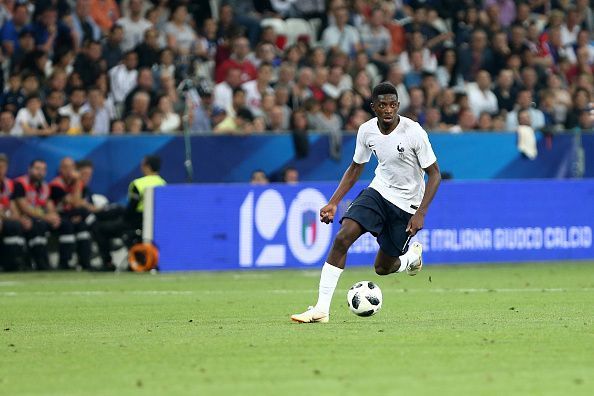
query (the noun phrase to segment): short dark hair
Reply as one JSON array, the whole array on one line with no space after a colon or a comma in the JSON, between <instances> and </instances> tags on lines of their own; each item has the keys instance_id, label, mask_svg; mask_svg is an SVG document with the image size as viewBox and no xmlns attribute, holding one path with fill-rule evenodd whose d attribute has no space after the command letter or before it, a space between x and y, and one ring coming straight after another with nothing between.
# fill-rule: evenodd
<instances>
[{"instance_id":1,"label":"short dark hair","mask_svg":"<svg viewBox=\"0 0 594 396\"><path fill-rule=\"evenodd\" d=\"M153 155L147 155L149 156L145 156L143 161L145 165L152 169L151 170L155 172L159 172L161 167L161 159L159 156Z\"/></svg>"},{"instance_id":2,"label":"short dark hair","mask_svg":"<svg viewBox=\"0 0 594 396\"><path fill-rule=\"evenodd\" d=\"M30 168L34 166L35 163L40 162L45 164L46 162L46 161L40 158L36 158L32 160L29 165Z\"/></svg>"},{"instance_id":3,"label":"short dark hair","mask_svg":"<svg viewBox=\"0 0 594 396\"><path fill-rule=\"evenodd\" d=\"M76 167L77 169L81 169L90 167L93 168L93 163L92 161L87 159L83 159L76 162Z\"/></svg>"},{"instance_id":4,"label":"short dark hair","mask_svg":"<svg viewBox=\"0 0 594 396\"><path fill-rule=\"evenodd\" d=\"M374 87L372 94L372 100L375 101L379 95L393 94L394 96L395 94L398 99L398 93L396 87L392 84L388 82L383 82Z\"/></svg>"}]
</instances>

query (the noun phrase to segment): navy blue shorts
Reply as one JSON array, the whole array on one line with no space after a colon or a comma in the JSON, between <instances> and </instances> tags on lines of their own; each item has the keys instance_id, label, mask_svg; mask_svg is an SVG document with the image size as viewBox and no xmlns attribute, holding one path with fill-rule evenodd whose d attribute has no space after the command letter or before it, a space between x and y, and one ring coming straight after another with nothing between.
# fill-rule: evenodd
<instances>
[{"instance_id":1,"label":"navy blue shorts","mask_svg":"<svg viewBox=\"0 0 594 396\"><path fill-rule=\"evenodd\" d=\"M373 189L368 187L361 192L348 208L341 220L340 223L346 218L352 219L358 223L368 232L375 236L380 247L384 252L390 256L395 257L401 256L406 249L409 234L405 231L412 214L404 211L382 197L380 193Z\"/></svg>"}]
</instances>

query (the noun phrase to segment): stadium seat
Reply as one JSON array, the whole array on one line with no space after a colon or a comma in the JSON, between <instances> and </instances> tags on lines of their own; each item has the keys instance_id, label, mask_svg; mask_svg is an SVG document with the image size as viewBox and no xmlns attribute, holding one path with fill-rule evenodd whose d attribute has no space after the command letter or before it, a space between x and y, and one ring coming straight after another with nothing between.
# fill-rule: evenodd
<instances>
[{"instance_id":1,"label":"stadium seat","mask_svg":"<svg viewBox=\"0 0 594 396\"><path fill-rule=\"evenodd\" d=\"M310 23L303 19L299 18L290 18L285 21L286 23L287 41L288 45L295 44L299 38L303 37L307 37L308 42L312 44L316 41L315 32Z\"/></svg>"}]
</instances>

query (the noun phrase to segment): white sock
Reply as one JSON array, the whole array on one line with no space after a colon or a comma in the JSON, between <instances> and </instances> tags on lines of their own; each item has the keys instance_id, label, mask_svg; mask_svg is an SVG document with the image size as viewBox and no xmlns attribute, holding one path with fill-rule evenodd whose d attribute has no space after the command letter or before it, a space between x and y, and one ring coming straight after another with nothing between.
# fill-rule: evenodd
<instances>
[{"instance_id":1,"label":"white sock","mask_svg":"<svg viewBox=\"0 0 594 396\"><path fill-rule=\"evenodd\" d=\"M400 266L396 272L404 272L406 269L409 263L413 261L417 258L417 256L413 251L409 249L406 253L399 257L400 262Z\"/></svg>"},{"instance_id":2,"label":"white sock","mask_svg":"<svg viewBox=\"0 0 594 396\"><path fill-rule=\"evenodd\" d=\"M319 294L318 301L315 307L318 311L325 313L329 313L330 306L334 291L336 287L341 274L344 270L327 263L326 263L323 266L321 273L319 287Z\"/></svg>"}]
</instances>

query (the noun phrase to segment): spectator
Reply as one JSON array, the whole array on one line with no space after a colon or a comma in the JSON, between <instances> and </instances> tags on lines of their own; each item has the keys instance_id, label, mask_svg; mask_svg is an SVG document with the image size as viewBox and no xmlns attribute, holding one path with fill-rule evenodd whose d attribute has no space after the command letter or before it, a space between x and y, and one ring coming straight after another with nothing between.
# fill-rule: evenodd
<instances>
[{"instance_id":1,"label":"spectator","mask_svg":"<svg viewBox=\"0 0 594 396\"><path fill-rule=\"evenodd\" d=\"M322 44L326 50L333 52L340 51L353 57L356 52L361 49L361 46L359 33L356 28L347 24L349 15L346 7L338 7L334 12L334 17L336 20L336 25L327 27L323 32L322 37Z\"/></svg>"},{"instance_id":2,"label":"spectator","mask_svg":"<svg viewBox=\"0 0 594 396\"><path fill-rule=\"evenodd\" d=\"M129 114L125 119L125 130L121 133L126 133L130 134L135 135L142 133L145 129L144 124L142 117L134 114ZM113 133L119 133L118 131ZM115 129L113 125L111 126ZM119 124L118 127L119 129Z\"/></svg>"},{"instance_id":3,"label":"spectator","mask_svg":"<svg viewBox=\"0 0 594 396\"><path fill-rule=\"evenodd\" d=\"M233 40L231 56L215 69L215 81L218 83L222 82L227 73L228 68L237 68L241 70L241 84L254 79L257 77L257 71L255 66L246 58L250 51L249 41L244 37L238 37Z\"/></svg>"},{"instance_id":4,"label":"spectator","mask_svg":"<svg viewBox=\"0 0 594 396\"><path fill-rule=\"evenodd\" d=\"M305 102L305 101L313 96L312 92L309 87L310 87L313 81L313 72L311 68L307 67L304 67L298 70L297 79L296 83L292 87L288 104L293 110L302 106Z\"/></svg>"},{"instance_id":5,"label":"spectator","mask_svg":"<svg viewBox=\"0 0 594 396\"><path fill-rule=\"evenodd\" d=\"M423 58L421 50L415 50L410 53L410 63L408 71L405 75L404 80L405 86L409 89L415 87L419 87L422 81L423 73L425 70L423 67Z\"/></svg>"},{"instance_id":6,"label":"spectator","mask_svg":"<svg viewBox=\"0 0 594 396\"><path fill-rule=\"evenodd\" d=\"M96 86L90 86L88 94L88 102L89 108L94 114L94 123L92 129L95 135L107 135L110 131L110 123L113 118L115 118L115 110L111 101L104 96L100 89Z\"/></svg>"},{"instance_id":7,"label":"spectator","mask_svg":"<svg viewBox=\"0 0 594 396\"><path fill-rule=\"evenodd\" d=\"M376 63L383 72L382 74L386 74L388 65L396 60L396 56L392 52L392 40L389 30L383 26L384 18L383 12L379 7L372 10L369 22L363 25L360 30L361 34L361 39L362 45L372 62Z\"/></svg>"},{"instance_id":8,"label":"spectator","mask_svg":"<svg viewBox=\"0 0 594 396\"><path fill-rule=\"evenodd\" d=\"M444 126L441 122L441 114L438 108L434 107L431 107L426 110L426 114L425 121L423 125L423 128L428 131L434 131L445 130Z\"/></svg>"},{"instance_id":9,"label":"spectator","mask_svg":"<svg viewBox=\"0 0 594 396\"><path fill-rule=\"evenodd\" d=\"M425 98L424 93L422 89L418 87L414 87L409 90L410 100L410 105L407 110L404 114L407 117L412 119L422 125L425 121Z\"/></svg>"},{"instance_id":10,"label":"spectator","mask_svg":"<svg viewBox=\"0 0 594 396\"><path fill-rule=\"evenodd\" d=\"M152 67L153 73L157 76L162 76L167 75L171 77L171 78L175 78L176 74L176 70L175 57L173 50L167 47L161 50L159 54L159 59L157 66L153 65Z\"/></svg>"},{"instance_id":11,"label":"spectator","mask_svg":"<svg viewBox=\"0 0 594 396\"><path fill-rule=\"evenodd\" d=\"M126 97L125 101L124 112L128 114L131 110L133 98L135 97L138 92L143 92L147 94L149 98L149 106L153 106L156 105L156 94L154 88L154 81L152 71L148 68L139 68L138 71L137 82L134 88L130 91Z\"/></svg>"},{"instance_id":12,"label":"spectator","mask_svg":"<svg viewBox=\"0 0 594 396\"><path fill-rule=\"evenodd\" d=\"M104 44L102 48L102 57L106 63L106 69L110 70L117 65L123 57L123 52L121 48L121 44L123 41L124 35L124 31L122 27L118 25L113 25L110 29Z\"/></svg>"},{"instance_id":13,"label":"spectator","mask_svg":"<svg viewBox=\"0 0 594 396\"><path fill-rule=\"evenodd\" d=\"M422 33L418 31L412 32L408 50L400 54L399 63L405 72L410 71L413 67L411 57L413 52L421 52L421 68L426 71L435 72L437 68L437 58L427 47L427 43L425 38Z\"/></svg>"},{"instance_id":14,"label":"spectator","mask_svg":"<svg viewBox=\"0 0 594 396\"><path fill-rule=\"evenodd\" d=\"M116 119L111 122L110 129L110 133L114 135L121 135L125 133L126 131L127 126L125 122L121 120Z\"/></svg>"},{"instance_id":15,"label":"spectator","mask_svg":"<svg viewBox=\"0 0 594 396\"><path fill-rule=\"evenodd\" d=\"M16 134L14 130L15 126L15 119L13 114L9 111L2 111L0 114L0 136L7 136Z\"/></svg>"},{"instance_id":16,"label":"spectator","mask_svg":"<svg viewBox=\"0 0 594 396\"><path fill-rule=\"evenodd\" d=\"M238 68L228 68L226 76L225 81L218 83L214 88L214 104L218 105L227 111L227 112L232 111L232 104L233 90L241 86L241 70Z\"/></svg>"},{"instance_id":17,"label":"spectator","mask_svg":"<svg viewBox=\"0 0 594 396\"><path fill-rule=\"evenodd\" d=\"M14 73L10 75L8 83L8 90L2 94L2 98L1 103L4 110L11 111L14 115L20 109L24 106L26 97L23 93L21 86L21 75L18 73Z\"/></svg>"},{"instance_id":18,"label":"spectator","mask_svg":"<svg viewBox=\"0 0 594 396\"><path fill-rule=\"evenodd\" d=\"M268 178L263 170L260 169L256 169L258 170L253 171L250 178L250 184L255 185L266 185L269 183Z\"/></svg>"},{"instance_id":19,"label":"spectator","mask_svg":"<svg viewBox=\"0 0 594 396\"><path fill-rule=\"evenodd\" d=\"M489 132L494 130L493 125L493 118L491 114L487 112L482 112L479 116L477 124L477 129L484 132Z\"/></svg>"},{"instance_id":20,"label":"spectator","mask_svg":"<svg viewBox=\"0 0 594 396\"><path fill-rule=\"evenodd\" d=\"M360 98L355 96L352 91L348 90L341 93L337 100L337 113L341 119L341 123L344 128L350 116L354 111L357 108L362 104L362 102L358 104L355 99L356 97L360 102Z\"/></svg>"},{"instance_id":21,"label":"spectator","mask_svg":"<svg viewBox=\"0 0 594 396\"><path fill-rule=\"evenodd\" d=\"M348 76L340 75L344 78L341 79L343 89L350 89L352 82L350 78L355 76L359 71L365 71L368 75L372 82L373 86L378 84L386 74L389 70L388 66L380 72L378 68L374 63L369 61L369 57L365 51L359 51L356 56L353 63L351 62L352 66L350 72ZM338 66L334 65L333 69L338 67L342 70L342 66Z\"/></svg>"},{"instance_id":22,"label":"spectator","mask_svg":"<svg viewBox=\"0 0 594 396\"><path fill-rule=\"evenodd\" d=\"M154 109L150 114L149 121L150 119L150 126L149 130L154 133L162 133L161 124L162 126L163 118L163 113L157 109Z\"/></svg>"},{"instance_id":23,"label":"spectator","mask_svg":"<svg viewBox=\"0 0 594 396\"><path fill-rule=\"evenodd\" d=\"M165 95L161 95L158 100L157 109L161 112L162 116L162 121L160 127L160 132L165 133L171 133L179 131L181 127L181 119L179 115L173 111L173 107L171 101L169 97Z\"/></svg>"},{"instance_id":24,"label":"spectator","mask_svg":"<svg viewBox=\"0 0 594 396\"><path fill-rule=\"evenodd\" d=\"M269 114L269 121L267 129L273 132L284 132L286 129L285 123L285 119L283 109L281 106L273 106Z\"/></svg>"},{"instance_id":25,"label":"spectator","mask_svg":"<svg viewBox=\"0 0 594 396\"><path fill-rule=\"evenodd\" d=\"M60 116L59 109L64 106L64 93L61 91L53 90L47 95L46 99L45 104L42 108L43 113L46 120L49 126L52 127L57 128L58 123L58 119Z\"/></svg>"},{"instance_id":26,"label":"spectator","mask_svg":"<svg viewBox=\"0 0 594 396\"><path fill-rule=\"evenodd\" d=\"M106 66L102 59L102 49L100 41L87 41L84 46L84 50L80 52L75 61L72 69L79 74L85 86L89 86L95 83L100 74L104 71Z\"/></svg>"},{"instance_id":27,"label":"spectator","mask_svg":"<svg viewBox=\"0 0 594 396\"><path fill-rule=\"evenodd\" d=\"M458 71L457 52L452 48L448 48L442 52L440 61L436 71L436 76L441 88L452 87L459 89L465 85L462 77Z\"/></svg>"},{"instance_id":28,"label":"spectator","mask_svg":"<svg viewBox=\"0 0 594 396\"><path fill-rule=\"evenodd\" d=\"M400 102L400 110L404 112L407 110L410 104L410 97L405 85L404 84L404 75L400 66L396 63L390 66L386 80L396 87L398 93L398 97Z\"/></svg>"},{"instance_id":29,"label":"spectator","mask_svg":"<svg viewBox=\"0 0 594 396\"><path fill-rule=\"evenodd\" d=\"M282 177L282 181L287 184L293 185L298 184L299 180L299 173L297 169L293 167L288 167L283 170Z\"/></svg>"},{"instance_id":30,"label":"spectator","mask_svg":"<svg viewBox=\"0 0 594 396\"><path fill-rule=\"evenodd\" d=\"M5 21L0 30L0 39L2 42L2 49L5 56L11 57L16 50L20 49L19 39L20 33L30 28L28 24L29 20L29 12L26 4L21 3L17 3L14 7L11 19Z\"/></svg>"},{"instance_id":31,"label":"spectator","mask_svg":"<svg viewBox=\"0 0 594 396\"><path fill-rule=\"evenodd\" d=\"M441 120L445 125L450 127L456 125L458 120L458 114L460 109L456 101L456 97L455 93L453 89L445 89L441 94L439 100L439 104L441 116Z\"/></svg>"},{"instance_id":32,"label":"spectator","mask_svg":"<svg viewBox=\"0 0 594 396\"><path fill-rule=\"evenodd\" d=\"M314 130L323 132L328 134L330 138L330 156L336 160L340 159L342 144L342 136L341 134L342 122L336 111L336 100L330 97L325 97L322 103L321 111L314 114L311 120L311 128Z\"/></svg>"},{"instance_id":33,"label":"spectator","mask_svg":"<svg viewBox=\"0 0 594 396\"><path fill-rule=\"evenodd\" d=\"M242 107L237 110L235 116L228 115L225 119L214 127L213 131L217 134L243 134L248 131L249 131L251 127L250 123L253 122L254 118L252 114L248 108Z\"/></svg>"},{"instance_id":34,"label":"spectator","mask_svg":"<svg viewBox=\"0 0 594 396\"><path fill-rule=\"evenodd\" d=\"M80 121L81 115L85 112L89 110L89 106L86 102L86 91L82 88L74 88L71 92L68 105L62 107L58 110L61 115L66 115L70 117L71 128L78 129L81 127Z\"/></svg>"},{"instance_id":35,"label":"spectator","mask_svg":"<svg viewBox=\"0 0 594 396\"><path fill-rule=\"evenodd\" d=\"M512 111L516 101L517 90L514 84L513 72L509 69L502 69L498 76L496 85L493 91L497 99L499 109L507 111L507 112Z\"/></svg>"},{"instance_id":36,"label":"spectator","mask_svg":"<svg viewBox=\"0 0 594 396\"><path fill-rule=\"evenodd\" d=\"M36 48L35 43L33 32L25 29L23 29L19 34L18 47L14 49L11 56L10 65L10 71L14 73L15 72L21 72L24 68L24 63L30 60Z\"/></svg>"},{"instance_id":37,"label":"spectator","mask_svg":"<svg viewBox=\"0 0 594 396\"><path fill-rule=\"evenodd\" d=\"M139 44L134 50L138 56L138 67L146 67L150 68L154 65L160 63L160 49L158 41L158 32L156 28L152 27L144 31L144 41Z\"/></svg>"},{"instance_id":38,"label":"spectator","mask_svg":"<svg viewBox=\"0 0 594 396\"><path fill-rule=\"evenodd\" d=\"M191 26L187 23L188 15L188 11L185 5L180 4L175 7L173 13L172 13L170 22L166 23L164 27L164 30L167 35L167 45L171 48L175 48L178 54L182 56L187 55L190 53L194 44L197 40L197 35Z\"/></svg>"},{"instance_id":39,"label":"spectator","mask_svg":"<svg viewBox=\"0 0 594 396\"><path fill-rule=\"evenodd\" d=\"M81 125L80 134L85 135L95 135L97 134L94 129L95 119L96 117L94 112L91 108L81 115Z\"/></svg>"},{"instance_id":40,"label":"spectator","mask_svg":"<svg viewBox=\"0 0 594 396\"><path fill-rule=\"evenodd\" d=\"M36 20L32 25L32 30L35 40L36 47L46 53L50 54L64 50L73 49L77 49L77 42L75 41L70 29L63 21L58 20L57 9L49 7L42 10Z\"/></svg>"},{"instance_id":41,"label":"spectator","mask_svg":"<svg viewBox=\"0 0 594 396\"><path fill-rule=\"evenodd\" d=\"M536 131L541 130L545 125L545 119L543 113L538 109L534 108L532 93L530 90L523 89L518 92L516 103L514 110L507 115L506 126L508 130L516 130L518 125L518 115L521 110L527 110L531 121L531 127Z\"/></svg>"},{"instance_id":42,"label":"spectator","mask_svg":"<svg viewBox=\"0 0 594 396\"><path fill-rule=\"evenodd\" d=\"M586 89L582 88L578 88L574 93L572 98L573 106L569 111L566 118L565 125L566 129L573 129L579 126L579 120L582 112L588 108L591 101L591 93Z\"/></svg>"},{"instance_id":43,"label":"spectator","mask_svg":"<svg viewBox=\"0 0 594 396\"><path fill-rule=\"evenodd\" d=\"M471 41L469 46L463 46L460 48L458 53L459 69L465 81L473 81L475 78L478 71L486 68L493 62L493 58L491 50L488 46L487 36L485 30L478 29L472 32Z\"/></svg>"},{"instance_id":44,"label":"spectator","mask_svg":"<svg viewBox=\"0 0 594 396\"><path fill-rule=\"evenodd\" d=\"M57 131L56 133L61 135L70 134L71 130L70 121L70 117L68 116L63 115L59 115L57 119Z\"/></svg>"},{"instance_id":45,"label":"spectator","mask_svg":"<svg viewBox=\"0 0 594 396\"><path fill-rule=\"evenodd\" d=\"M579 21L579 17L575 6L571 6L567 11L565 21L561 26L561 33L562 45L565 47L573 45L577 40L578 33L580 32L581 28Z\"/></svg>"},{"instance_id":46,"label":"spectator","mask_svg":"<svg viewBox=\"0 0 594 396\"><path fill-rule=\"evenodd\" d=\"M131 50L124 55L123 62L108 71L110 81L111 93L113 100L116 106L122 104L128 95L137 85L138 72L137 68L138 62L138 57L136 53Z\"/></svg>"},{"instance_id":47,"label":"spectator","mask_svg":"<svg viewBox=\"0 0 594 396\"><path fill-rule=\"evenodd\" d=\"M15 126L13 130L15 136L32 135L49 135L54 133L56 130L49 126L45 118L41 109L41 100L38 94L31 94L26 101L26 106L18 111L15 122Z\"/></svg>"},{"instance_id":48,"label":"spectator","mask_svg":"<svg viewBox=\"0 0 594 396\"><path fill-rule=\"evenodd\" d=\"M121 46L122 50L126 52L134 49L137 45L141 43L144 35L144 32L153 25L146 19L142 17L143 0L129 0L128 7L128 15L117 20L116 24L122 26L124 33L123 40Z\"/></svg>"},{"instance_id":49,"label":"spectator","mask_svg":"<svg viewBox=\"0 0 594 396\"><path fill-rule=\"evenodd\" d=\"M472 109L475 117L478 117L483 111L493 115L499 111L497 97L491 90L491 77L488 71L484 70L480 70L477 74L476 79L476 83L468 83L466 87L469 102L472 103Z\"/></svg>"},{"instance_id":50,"label":"spectator","mask_svg":"<svg viewBox=\"0 0 594 396\"><path fill-rule=\"evenodd\" d=\"M111 31L114 25L120 17L120 13L118 5L115 0L91 0L91 15L93 19L100 28L104 35Z\"/></svg>"},{"instance_id":51,"label":"spectator","mask_svg":"<svg viewBox=\"0 0 594 396\"><path fill-rule=\"evenodd\" d=\"M463 108L460 112L458 119L458 124L451 128L450 129L451 132L461 132L475 130L477 125L476 119L472 111L467 108Z\"/></svg>"},{"instance_id":52,"label":"spectator","mask_svg":"<svg viewBox=\"0 0 594 396\"><path fill-rule=\"evenodd\" d=\"M146 92L142 91L138 91L133 95L129 112L127 114L128 116L133 115L140 118L142 121L142 131L146 131L152 128L149 117L150 107L150 95Z\"/></svg>"},{"instance_id":53,"label":"spectator","mask_svg":"<svg viewBox=\"0 0 594 396\"><path fill-rule=\"evenodd\" d=\"M85 42L90 41L98 41L101 37L101 30L91 15L91 0L76 0L75 9L73 13L71 14L72 28L74 36L77 41L76 48L82 47Z\"/></svg>"},{"instance_id":54,"label":"spectator","mask_svg":"<svg viewBox=\"0 0 594 396\"><path fill-rule=\"evenodd\" d=\"M247 107L251 110L253 114L260 115L262 114L261 105L262 95L265 93L275 93L270 84L272 78L273 68L270 63L262 63L258 69L257 79L246 82L240 87L245 91Z\"/></svg>"},{"instance_id":55,"label":"spectator","mask_svg":"<svg viewBox=\"0 0 594 396\"><path fill-rule=\"evenodd\" d=\"M295 153L295 157L298 159L305 158L309 155L309 125L306 112L301 109L297 109L291 114L290 127L291 130Z\"/></svg>"}]
</instances>

